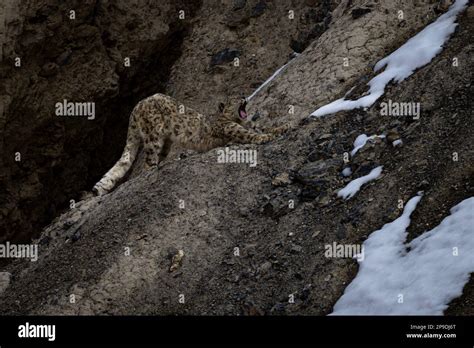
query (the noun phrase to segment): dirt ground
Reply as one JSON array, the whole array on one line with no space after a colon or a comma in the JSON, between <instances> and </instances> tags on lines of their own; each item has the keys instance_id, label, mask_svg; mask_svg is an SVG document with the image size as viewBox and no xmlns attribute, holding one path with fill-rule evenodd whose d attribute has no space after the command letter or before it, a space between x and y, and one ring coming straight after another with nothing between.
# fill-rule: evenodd
<instances>
[{"instance_id":1,"label":"dirt ground","mask_svg":"<svg viewBox=\"0 0 474 348\"><path fill-rule=\"evenodd\" d=\"M256 149L258 156L258 165L218 163L216 149L203 154L185 152L160 164L160 169L136 174L110 194L81 201L70 211L55 219L39 236L40 259L36 262L18 260L4 267L12 275L10 283L0 298L0 314L17 314L278 315L327 315L357 272L357 261L350 259L325 258L324 246L334 242L348 244L362 243L371 233L399 216L398 200L406 202L420 190L425 193L413 216L409 232L410 239L438 225L453 206L474 194L473 98L474 26L472 11L460 16L458 29L442 52L429 64L398 85L391 85L384 96L370 109L344 112L318 119L305 119L295 128L273 142L262 145L233 146L232 149ZM342 176L344 153L351 151L356 137L363 133L368 135L385 133L403 141L403 146L393 147L388 139L367 144L349 164L355 177L364 175L377 166L384 165L383 174L379 179L364 186L354 198L344 202L335 193L351 180ZM380 103L388 100L422 103L421 119L380 115ZM474 315L474 286L472 276L462 295L451 303L445 314L458 315ZM298 66L288 70L286 79L293 80L298 76ZM369 74L358 83L355 93L362 93ZM177 254L181 249L185 256L178 262ZM452 66L453 57L458 58L459 66ZM453 160L453 152L458 153L458 161Z\"/></svg>"}]
</instances>

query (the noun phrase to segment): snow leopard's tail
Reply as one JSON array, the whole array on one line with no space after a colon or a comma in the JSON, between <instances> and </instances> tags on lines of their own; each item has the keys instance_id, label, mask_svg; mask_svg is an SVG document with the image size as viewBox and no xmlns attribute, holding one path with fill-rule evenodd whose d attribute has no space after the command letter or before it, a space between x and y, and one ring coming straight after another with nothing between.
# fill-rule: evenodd
<instances>
[{"instance_id":1,"label":"snow leopard's tail","mask_svg":"<svg viewBox=\"0 0 474 348\"><path fill-rule=\"evenodd\" d=\"M137 156L140 147L141 139L138 127L135 118L135 114L133 111L130 118L126 144L124 150L120 159L116 163L102 178L99 182L97 182L93 188L93 192L97 195L103 195L111 191L121 179L123 179L131 167Z\"/></svg>"}]
</instances>

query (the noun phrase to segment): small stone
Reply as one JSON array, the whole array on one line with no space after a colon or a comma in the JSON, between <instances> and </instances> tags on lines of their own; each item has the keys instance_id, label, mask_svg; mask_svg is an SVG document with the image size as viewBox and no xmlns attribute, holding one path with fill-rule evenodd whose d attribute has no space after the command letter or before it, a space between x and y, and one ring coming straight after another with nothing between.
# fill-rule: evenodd
<instances>
[{"instance_id":1,"label":"small stone","mask_svg":"<svg viewBox=\"0 0 474 348\"><path fill-rule=\"evenodd\" d=\"M328 196L322 196L318 201L318 205L321 207L325 207L329 205L330 201L330 197Z\"/></svg>"},{"instance_id":2,"label":"small stone","mask_svg":"<svg viewBox=\"0 0 474 348\"><path fill-rule=\"evenodd\" d=\"M318 139L319 140L325 140L330 139L334 136L333 135L329 133L324 133L326 134L322 134Z\"/></svg>"},{"instance_id":3,"label":"small stone","mask_svg":"<svg viewBox=\"0 0 474 348\"><path fill-rule=\"evenodd\" d=\"M443 13L447 11L451 5L452 4L452 0L440 0L437 5L436 8L436 12L439 13Z\"/></svg>"},{"instance_id":4,"label":"small stone","mask_svg":"<svg viewBox=\"0 0 474 348\"><path fill-rule=\"evenodd\" d=\"M418 185L417 189L425 190L429 188L430 184L429 184L428 180L424 180Z\"/></svg>"},{"instance_id":5,"label":"small stone","mask_svg":"<svg viewBox=\"0 0 474 348\"><path fill-rule=\"evenodd\" d=\"M182 250L178 250L178 251L172 258L171 265L169 271L170 272L172 272L176 270L181 267L183 258L184 256L184 251Z\"/></svg>"},{"instance_id":6,"label":"small stone","mask_svg":"<svg viewBox=\"0 0 474 348\"><path fill-rule=\"evenodd\" d=\"M11 273L7 272L0 272L0 295L7 289L10 284L11 276L12 276Z\"/></svg>"},{"instance_id":7,"label":"small stone","mask_svg":"<svg viewBox=\"0 0 474 348\"><path fill-rule=\"evenodd\" d=\"M466 11L466 14L468 18L474 18L474 6L469 6Z\"/></svg>"},{"instance_id":8,"label":"small stone","mask_svg":"<svg viewBox=\"0 0 474 348\"><path fill-rule=\"evenodd\" d=\"M294 244L291 248L291 252L294 253L299 253L301 252L303 248L301 246L297 245Z\"/></svg>"},{"instance_id":9,"label":"small stone","mask_svg":"<svg viewBox=\"0 0 474 348\"><path fill-rule=\"evenodd\" d=\"M260 0L255 6L252 10L251 16L253 17L257 17L263 14L263 13L267 7L265 0Z\"/></svg>"},{"instance_id":10,"label":"small stone","mask_svg":"<svg viewBox=\"0 0 474 348\"><path fill-rule=\"evenodd\" d=\"M85 201L91 199L89 198L94 198L94 193L90 191L82 191L79 193L79 197L80 201ZM84 204L82 204L81 207L81 211L83 211L88 210L83 208Z\"/></svg>"},{"instance_id":11,"label":"small stone","mask_svg":"<svg viewBox=\"0 0 474 348\"><path fill-rule=\"evenodd\" d=\"M44 64L39 74L40 76L45 77L50 77L56 75L59 71L59 66L55 63L51 62Z\"/></svg>"},{"instance_id":12,"label":"small stone","mask_svg":"<svg viewBox=\"0 0 474 348\"><path fill-rule=\"evenodd\" d=\"M236 11L241 9L245 7L246 4L246 0L234 0L233 3L233 10Z\"/></svg>"},{"instance_id":13,"label":"small stone","mask_svg":"<svg viewBox=\"0 0 474 348\"><path fill-rule=\"evenodd\" d=\"M64 65L68 63L69 59L70 58L72 54L72 50L69 49L65 51L60 55L56 58L56 63L59 65Z\"/></svg>"},{"instance_id":14,"label":"small stone","mask_svg":"<svg viewBox=\"0 0 474 348\"><path fill-rule=\"evenodd\" d=\"M261 265L260 265L259 269L260 273L265 273L272 267L272 263L268 261L265 262Z\"/></svg>"},{"instance_id":15,"label":"small stone","mask_svg":"<svg viewBox=\"0 0 474 348\"><path fill-rule=\"evenodd\" d=\"M292 181L290 177L289 173L285 172L284 173L278 174L272 181L272 185L275 186L284 186L290 184Z\"/></svg>"},{"instance_id":16,"label":"small stone","mask_svg":"<svg viewBox=\"0 0 474 348\"><path fill-rule=\"evenodd\" d=\"M353 10L352 10L351 14L353 19L357 19L361 17L366 14L371 12L371 9L367 8L357 8Z\"/></svg>"},{"instance_id":17,"label":"small stone","mask_svg":"<svg viewBox=\"0 0 474 348\"><path fill-rule=\"evenodd\" d=\"M76 32L75 37L77 38L88 39L86 40L92 39L98 35L99 35L99 29L92 25L84 24L76 28Z\"/></svg>"},{"instance_id":18,"label":"small stone","mask_svg":"<svg viewBox=\"0 0 474 348\"><path fill-rule=\"evenodd\" d=\"M295 179L300 182L306 185L320 187L325 185L323 178L327 177L331 172L338 173L343 163L342 159L330 159L328 160L321 160L314 162L310 162L303 165L298 171L295 175Z\"/></svg>"},{"instance_id":19,"label":"small stone","mask_svg":"<svg viewBox=\"0 0 474 348\"><path fill-rule=\"evenodd\" d=\"M81 233L80 230L76 230L78 231L75 231L71 238L71 241L74 242L78 241L81 237Z\"/></svg>"},{"instance_id":20,"label":"small stone","mask_svg":"<svg viewBox=\"0 0 474 348\"><path fill-rule=\"evenodd\" d=\"M308 156L308 161L313 162L317 161L318 160L326 160L331 158L332 157L328 152L320 150L313 150Z\"/></svg>"},{"instance_id":21,"label":"small stone","mask_svg":"<svg viewBox=\"0 0 474 348\"><path fill-rule=\"evenodd\" d=\"M277 303L271 308L270 312L273 313L282 313L286 312L286 308L287 304L285 303Z\"/></svg>"},{"instance_id":22,"label":"small stone","mask_svg":"<svg viewBox=\"0 0 474 348\"><path fill-rule=\"evenodd\" d=\"M253 304L251 303L247 303L243 305L244 315L251 316L263 316L264 314L264 312L259 308Z\"/></svg>"},{"instance_id":23,"label":"small stone","mask_svg":"<svg viewBox=\"0 0 474 348\"><path fill-rule=\"evenodd\" d=\"M62 15L59 13L55 13L57 14L52 14L48 16L47 23L47 28L54 31L55 30L61 26L62 22Z\"/></svg>"},{"instance_id":24,"label":"small stone","mask_svg":"<svg viewBox=\"0 0 474 348\"><path fill-rule=\"evenodd\" d=\"M49 245L50 241L51 243L52 238L49 236L45 236L39 240L39 245Z\"/></svg>"},{"instance_id":25,"label":"small stone","mask_svg":"<svg viewBox=\"0 0 474 348\"><path fill-rule=\"evenodd\" d=\"M238 49L225 48L212 56L210 64L212 66L218 65L226 63L232 62L235 58L240 56L240 51L236 50Z\"/></svg>"},{"instance_id":26,"label":"small stone","mask_svg":"<svg viewBox=\"0 0 474 348\"><path fill-rule=\"evenodd\" d=\"M79 221L83 214L82 211L78 210L76 211L75 211L69 219L71 221L74 223L77 223L75 222Z\"/></svg>"},{"instance_id":27,"label":"small stone","mask_svg":"<svg viewBox=\"0 0 474 348\"><path fill-rule=\"evenodd\" d=\"M392 143L397 140L401 138L400 135L396 129L393 129L387 132L386 138L389 143Z\"/></svg>"}]
</instances>

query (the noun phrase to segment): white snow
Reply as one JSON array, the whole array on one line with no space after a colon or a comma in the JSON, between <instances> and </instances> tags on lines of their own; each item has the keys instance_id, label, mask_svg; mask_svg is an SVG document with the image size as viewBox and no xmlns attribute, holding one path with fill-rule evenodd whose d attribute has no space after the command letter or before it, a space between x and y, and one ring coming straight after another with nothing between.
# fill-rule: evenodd
<instances>
[{"instance_id":1,"label":"white snow","mask_svg":"<svg viewBox=\"0 0 474 348\"><path fill-rule=\"evenodd\" d=\"M354 148L351 153L351 157L352 157L362 148L366 145L367 141L372 140L376 138L385 138L385 135L373 135L369 137L365 134L361 134L355 139L354 144Z\"/></svg>"},{"instance_id":2,"label":"white snow","mask_svg":"<svg viewBox=\"0 0 474 348\"><path fill-rule=\"evenodd\" d=\"M395 147L403 144L403 141L400 139L398 139L392 142L392 146Z\"/></svg>"},{"instance_id":3,"label":"white snow","mask_svg":"<svg viewBox=\"0 0 474 348\"><path fill-rule=\"evenodd\" d=\"M366 175L351 181L349 184L338 192L338 196L343 198L347 200L347 199L351 198L360 190L361 186L372 180L376 179L380 176L382 172L383 166L380 166L373 169L370 173Z\"/></svg>"},{"instance_id":4,"label":"white snow","mask_svg":"<svg viewBox=\"0 0 474 348\"><path fill-rule=\"evenodd\" d=\"M319 117L345 110L351 110L357 108L363 108L372 106L376 100L384 94L386 85L393 80L398 84L410 76L415 70L424 66L430 62L435 56L441 52L444 44L455 30L457 23L455 23L457 15L464 10L469 0L457 0L445 14L441 15L436 21L427 26L390 55L381 60L375 65L374 72L381 70L385 67L383 71L372 79L368 84L370 88L367 95L356 100L347 100L343 98L321 107L312 113L311 116Z\"/></svg>"},{"instance_id":5,"label":"white snow","mask_svg":"<svg viewBox=\"0 0 474 348\"><path fill-rule=\"evenodd\" d=\"M263 88L269 83L285 69L299 54L298 53L297 55L295 51L296 56L289 61L284 65L274 72L274 74L269 78L253 92L250 96L245 99L248 101L249 101Z\"/></svg>"},{"instance_id":6,"label":"white snow","mask_svg":"<svg viewBox=\"0 0 474 348\"><path fill-rule=\"evenodd\" d=\"M352 171L350 167L347 167L343 169L342 174L345 177L347 177L351 175L352 173Z\"/></svg>"},{"instance_id":7,"label":"white snow","mask_svg":"<svg viewBox=\"0 0 474 348\"><path fill-rule=\"evenodd\" d=\"M365 255L364 261L359 262L359 271L356 277L346 289L343 295L335 305L332 315L441 315L451 301L461 295L464 285L468 282L470 275L474 270L474 257L472 253L474 249L474 197L468 198L451 209L451 215L447 217L436 228L424 233L406 245L405 243L411 216L422 196L415 196L406 204L403 214L397 219L371 234L363 244Z\"/></svg>"}]
</instances>

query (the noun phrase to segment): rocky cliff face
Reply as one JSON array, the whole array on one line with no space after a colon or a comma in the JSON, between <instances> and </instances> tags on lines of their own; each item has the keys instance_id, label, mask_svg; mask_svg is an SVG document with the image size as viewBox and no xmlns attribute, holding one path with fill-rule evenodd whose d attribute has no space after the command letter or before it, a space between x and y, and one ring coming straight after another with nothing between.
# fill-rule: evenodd
<instances>
[{"instance_id":1,"label":"rocky cliff face","mask_svg":"<svg viewBox=\"0 0 474 348\"><path fill-rule=\"evenodd\" d=\"M138 174L109 195L84 200L52 222L39 236L39 261L16 261L4 268L12 275L0 300L1 313L56 314L327 314L358 270L355 259L326 259L323 246L334 242L347 244L362 243L370 233L400 215L399 200L405 202L421 189L426 193L409 227L411 238L437 225L449 212L449 207L474 194L472 113L473 13L471 6L459 19L460 26L440 55L401 84L391 86L380 101L419 101L424 109L419 120L381 116L378 103L368 110L355 110L305 122L275 141L261 146L247 145L232 148L257 150L258 166L217 163L216 150L203 154L190 153L169 159L158 170ZM8 229L5 238L30 236L36 227L48 220L47 205L64 203L104 172L122 150L129 110L141 96L162 90L201 110L213 110L217 100L243 93L247 95L284 63L294 49L302 53L252 100L250 110L260 112L262 125L303 119L322 104L338 98L355 86L354 94L362 94L376 62L422 28L441 11L437 0L416 5L412 1L386 2L348 1L299 2L291 8L268 1L233 1L222 7L203 0L183 23L166 14L177 12L192 3L161 3L156 8L89 2L85 23L57 30L75 31L72 36L46 35L51 13L26 3L3 13L18 20L7 21L3 40L16 48L8 56L34 56L36 60L17 70L2 61L4 111L2 125L4 129L2 222ZM344 153L351 151L354 139L360 134L390 134L364 147L349 164L357 177L383 164L383 177L367 186L348 202L337 197L336 192L351 180L342 176ZM51 116L51 107L57 99L97 100L97 120L58 120ZM59 40L58 47L69 41L73 53L64 65L59 64L43 77L45 63L42 46L52 49L49 40ZM466 286L463 296L451 303L448 314L472 314L472 281ZM88 33L77 48L76 30L84 25ZM138 66L124 69L121 59L129 54ZM22 152L22 162L14 162L13 152ZM393 147L391 140L403 139L402 147ZM138 21L154 13L157 21ZM295 9L295 22L287 18L290 9ZM288 105L295 105L295 113L288 113ZM454 152L460 154L458 162L451 159ZM462 64L452 66L453 56Z\"/></svg>"},{"instance_id":2,"label":"rocky cliff face","mask_svg":"<svg viewBox=\"0 0 474 348\"><path fill-rule=\"evenodd\" d=\"M126 133L130 111L138 100L157 92L168 93L203 112L214 111L218 102L228 97L248 93L272 71L287 60L293 48L302 50L308 42L326 29L337 1L299 2L290 6L264 1L239 1L222 4L212 1L162 1L152 4L142 1L27 1L7 0L0 6L1 63L0 67L2 83L0 92L2 137L0 192L0 240L28 240L55 216L69 207L71 200L78 201L80 190L87 190L119 157ZM95 120L55 117L55 104L64 100L75 102L95 102ZM293 20L285 20L290 9L296 13Z\"/></svg>"},{"instance_id":3,"label":"rocky cliff face","mask_svg":"<svg viewBox=\"0 0 474 348\"><path fill-rule=\"evenodd\" d=\"M314 40L298 59L291 63L291 68L284 71L268 88L257 95L249 106L249 110L259 112L281 122L283 119L305 117L322 105L341 97L353 87L359 85L364 86L370 79L370 75L376 62L391 52L392 48L400 45L420 30L437 15L438 2L425 2L414 4L410 2L372 1L343 1L333 13L332 25L321 36L318 40ZM296 90L295 83L299 86Z\"/></svg>"},{"instance_id":4,"label":"rocky cliff face","mask_svg":"<svg viewBox=\"0 0 474 348\"><path fill-rule=\"evenodd\" d=\"M216 6L215 0L204 1L195 21L193 33L183 41L183 54L173 66L167 89L168 93L200 110L215 110L219 100L241 95L248 96L278 68L287 62L294 52L301 53L312 41L323 33L331 26L332 12L339 5L340 0L278 2L261 0L221 2Z\"/></svg>"},{"instance_id":5,"label":"rocky cliff face","mask_svg":"<svg viewBox=\"0 0 474 348\"><path fill-rule=\"evenodd\" d=\"M120 151L119 147L108 145L121 142L126 132L127 115L137 100L157 90L164 90L171 66L179 55L182 39L190 27L189 22L200 5L199 1L160 1L155 4L103 1L2 1L2 21L1 89L2 160L0 205L2 240L27 240L69 204L69 200L77 200L79 190L88 188L92 179L98 176L115 158ZM75 102L95 102L96 114L93 120L56 117L55 104L64 100ZM186 9L187 19L178 19L178 10ZM130 67L125 66L125 58L130 59ZM145 75L146 79L138 78Z\"/></svg>"}]
</instances>

